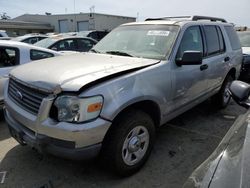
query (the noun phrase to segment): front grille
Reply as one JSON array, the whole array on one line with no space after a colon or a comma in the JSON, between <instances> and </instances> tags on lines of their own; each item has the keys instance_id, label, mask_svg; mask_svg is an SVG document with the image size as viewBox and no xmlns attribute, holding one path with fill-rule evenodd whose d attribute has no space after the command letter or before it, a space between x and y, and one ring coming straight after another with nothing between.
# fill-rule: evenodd
<instances>
[{"instance_id":1,"label":"front grille","mask_svg":"<svg viewBox=\"0 0 250 188\"><path fill-rule=\"evenodd\" d=\"M11 77L9 81L8 92L9 96L12 100L14 102L19 106L24 109L35 115L37 115L43 98L46 98L49 94L49 93L30 87L20 82L15 80L12 78Z\"/></svg>"}]
</instances>

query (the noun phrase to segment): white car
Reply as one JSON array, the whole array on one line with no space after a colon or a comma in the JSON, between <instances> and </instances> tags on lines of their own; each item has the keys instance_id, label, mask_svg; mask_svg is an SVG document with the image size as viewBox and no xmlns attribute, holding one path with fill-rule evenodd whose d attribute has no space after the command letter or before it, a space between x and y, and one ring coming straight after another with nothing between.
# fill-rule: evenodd
<instances>
[{"instance_id":1,"label":"white car","mask_svg":"<svg viewBox=\"0 0 250 188\"><path fill-rule=\"evenodd\" d=\"M49 58L51 57L63 55L64 54L55 51L35 46L20 42L14 41L12 41L0 40L0 107L4 106L3 105L3 92L4 84L8 78L8 74L11 69L18 65L45 58Z\"/></svg>"}]
</instances>

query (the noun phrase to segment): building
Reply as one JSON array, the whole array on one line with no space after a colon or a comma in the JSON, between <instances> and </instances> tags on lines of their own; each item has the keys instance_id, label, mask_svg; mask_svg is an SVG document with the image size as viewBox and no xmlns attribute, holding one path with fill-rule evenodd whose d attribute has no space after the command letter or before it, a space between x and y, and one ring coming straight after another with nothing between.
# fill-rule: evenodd
<instances>
[{"instance_id":1,"label":"building","mask_svg":"<svg viewBox=\"0 0 250 188\"><path fill-rule=\"evenodd\" d=\"M0 20L0 30L5 30L10 37L15 36L23 35L29 33L45 33L52 32L54 31L54 27L47 23L26 22L22 21L4 20L3 20Z\"/></svg>"},{"instance_id":2,"label":"building","mask_svg":"<svg viewBox=\"0 0 250 188\"><path fill-rule=\"evenodd\" d=\"M46 15L30 14L25 14L20 16L13 19L15 21L30 22L42 24L49 24L50 26L54 28L54 32L62 33L89 30L103 30L110 31L120 25L124 23L132 22L136 21L136 18L132 17L119 16L96 13L88 13L70 14L66 14L52 15L47 13Z\"/></svg>"}]
</instances>

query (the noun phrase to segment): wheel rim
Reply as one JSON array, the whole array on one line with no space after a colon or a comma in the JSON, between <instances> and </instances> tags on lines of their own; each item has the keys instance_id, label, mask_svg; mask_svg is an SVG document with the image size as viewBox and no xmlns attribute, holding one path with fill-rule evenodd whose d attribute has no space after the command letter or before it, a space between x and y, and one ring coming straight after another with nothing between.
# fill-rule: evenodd
<instances>
[{"instance_id":1,"label":"wheel rim","mask_svg":"<svg viewBox=\"0 0 250 188\"><path fill-rule=\"evenodd\" d=\"M223 100L224 104L227 104L229 101L231 96L230 95L228 91L229 88L231 84L231 82L227 82L227 83L224 90L223 96Z\"/></svg>"},{"instance_id":2,"label":"wheel rim","mask_svg":"<svg viewBox=\"0 0 250 188\"><path fill-rule=\"evenodd\" d=\"M149 134L147 129L143 126L137 126L130 131L125 140L123 144L122 152L122 156L123 160L127 165L131 166L136 164L141 161L141 160L144 156L148 148L149 142Z\"/></svg>"}]
</instances>

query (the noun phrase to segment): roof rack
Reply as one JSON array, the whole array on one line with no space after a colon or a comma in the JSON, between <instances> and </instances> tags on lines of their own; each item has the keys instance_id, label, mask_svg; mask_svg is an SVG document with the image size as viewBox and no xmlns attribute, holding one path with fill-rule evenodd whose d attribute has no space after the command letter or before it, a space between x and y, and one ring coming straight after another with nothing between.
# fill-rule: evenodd
<instances>
[{"instance_id":1,"label":"roof rack","mask_svg":"<svg viewBox=\"0 0 250 188\"><path fill-rule=\"evenodd\" d=\"M147 18L145 21L163 20L167 20L172 21L170 20L174 21L173 20L177 21L190 20L194 21L203 20L209 20L214 22L218 21L226 23L228 22L225 19L221 18L213 17L203 16L193 15L195 16L183 16L171 17L155 18Z\"/></svg>"}]
</instances>

